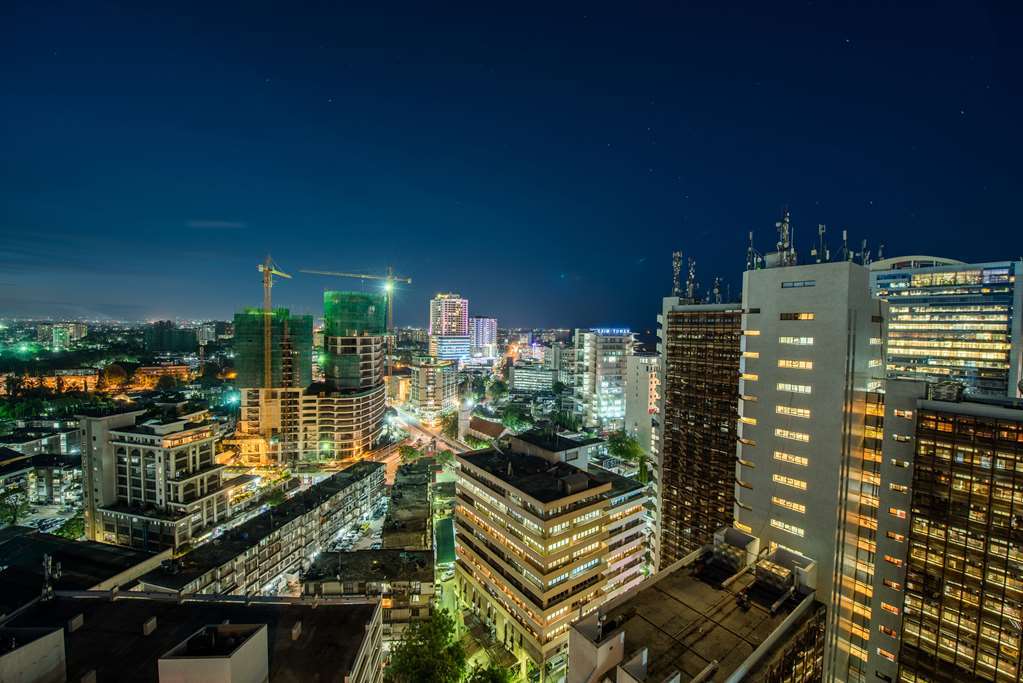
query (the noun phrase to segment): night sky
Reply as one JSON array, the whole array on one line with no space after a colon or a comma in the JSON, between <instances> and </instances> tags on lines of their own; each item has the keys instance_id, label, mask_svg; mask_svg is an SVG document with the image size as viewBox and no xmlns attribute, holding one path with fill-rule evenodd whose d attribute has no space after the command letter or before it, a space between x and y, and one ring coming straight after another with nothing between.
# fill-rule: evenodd
<instances>
[{"instance_id":1,"label":"night sky","mask_svg":"<svg viewBox=\"0 0 1023 683\"><path fill-rule=\"evenodd\" d=\"M837 9L818 3L752 3L750 8L683 8L665 3L503 4L504 14L494 3L390 5L219 3L54 3L15 0L0 11L0 315L116 318L229 317L235 309L262 301L257 263L268 253L296 278L274 288L275 303L319 314L323 287L360 289L361 283L297 274L299 268L380 272L389 264L415 281L395 299L398 324L425 324L428 299L437 291L455 290L470 299L470 313L494 315L503 325L653 327L661 296L669 293L671 250L695 256L702 284L721 274L738 290L749 229L764 252L775 242L774 223L787 205L804 253L823 222L836 249L843 227L855 242L885 243L885 256L919 252L969 260L993 260L1023 255L1020 220L1023 101L1019 3L965 3Z\"/></svg>"}]
</instances>

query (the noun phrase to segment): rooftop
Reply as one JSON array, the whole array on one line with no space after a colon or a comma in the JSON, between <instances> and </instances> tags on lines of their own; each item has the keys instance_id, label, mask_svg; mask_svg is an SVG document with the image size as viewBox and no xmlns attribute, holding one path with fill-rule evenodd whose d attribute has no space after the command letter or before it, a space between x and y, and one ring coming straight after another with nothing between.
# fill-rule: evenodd
<instances>
[{"instance_id":1,"label":"rooftop","mask_svg":"<svg viewBox=\"0 0 1023 683\"><path fill-rule=\"evenodd\" d=\"M458 455L459 458L485 471L492 476L545 504L585 491L596 489L608 485L589 473L571 465L560 462L553 463L541 457L513 452L502 452L494 449Z\"/></svg>"},{"instance_id":2,"label":"rooftop","mask_svg":"<svg viewBox=\"0 0 1023 683\"><path fill-rule=\"evenodd\" d=\"M38 595L43 585L43 556L48 555L61 566L60 578L54 584L56 588L68 590L86 590L97 586L153 558L154 554L92 541L74 541L59 536L38 532L28 527L8 527L0 537L0 566L5 567L0 573L0 582L5 588L0 594L0 613L8 613Z\"/></svg>"},{"instance_id":3,"label":"rooftop","mask_svg":"<svg viewBox=\"0 0 1023 683\"><path fill-rule=\"evenodd\" d=\"M537 429L533 429L513 436L514 437L537 447L556 453L599 443L604 440L598 437L576 436L570 437L565 435Z\"/></svg>"},{"instance_id":4,"label":"rooftop","mask_svg":"<svg viewBox=\"0 0 1023 683\"><path fill-rule=\"evenodd\" d=\"M178 560L174 567L156 569L140 578L143 583L175 591L183 590L189 583L238 556L284 525L312 510L332 496L384 467L383 463L361 461L333 475L278 505L238 526L218 538L199 547Z\"/></svg>"},{"instance_id":5,"label":"rooftop","mask_svg":"<svg viewBox=\"0 0 1023 683\"><path fill-rule=\"evenodd\" d=\"M306 581L339 577L343 581L391 581L402 580L432 582L434 578L433 562L433 550L418 550L381 549L347 552L329 552L321 553L301 578Z\"/></svg>"},{"instance_id":6,"label":"rooftop","mask_svg":"<svg viewBox=\"0 0 1023 683\"><path fill-rule=\"evenodd\" d=\"M247 605L241 602L159 600L138 598L112 600L101 598L59 598L39 603L6 625L16 627L62 627L79 614L83 617L82 626L71 632L65 629L67 660L67 680L80 680L91 671L96 671L96 680L109 682L158 683L158 659L209 625L228 623L244 625L266 624L268 630L269 680L276 683L342 681L353 665L377 605L372 604L318 605L266 601ZM143 635L143 624L155 617L155 630L148 635Z\"/></svg>"},{"instance_id":7,"label":"rooftop","mask_svg":"<svg viewBox=\"0 0 1023 683\"><path fill-rule=\"evenodd\" d=\"M385 548L421 548L425 542L432 516L429 492L434 476L435 460L431 458L422 458L414 462L399 467L391 490L387 516L383 524L382 543Z\"/></svg>"}]
</instances>

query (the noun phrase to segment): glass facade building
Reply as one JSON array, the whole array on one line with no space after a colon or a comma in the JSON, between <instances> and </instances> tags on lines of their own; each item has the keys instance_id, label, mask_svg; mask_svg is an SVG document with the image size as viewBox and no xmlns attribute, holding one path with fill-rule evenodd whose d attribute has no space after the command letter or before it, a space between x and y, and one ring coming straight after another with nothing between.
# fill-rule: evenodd
<instances>
[{"instance_id":1,"label":"glass facade building","mask_svg":"<svg viewBox=\"0 0 1023 683\"><path fill-rule=\"evenodd\" d=\"M887 373L890 377L961 382L970 396L1020 396L1021 334L1020 316L1023 305L1023 283L1019 279L1023 261L1011 261L974 264L951 263L923 266L913 259L891 259L871 264L871 285L874 294L890 302L886 352Z\"/></svg>"}]
</instances>

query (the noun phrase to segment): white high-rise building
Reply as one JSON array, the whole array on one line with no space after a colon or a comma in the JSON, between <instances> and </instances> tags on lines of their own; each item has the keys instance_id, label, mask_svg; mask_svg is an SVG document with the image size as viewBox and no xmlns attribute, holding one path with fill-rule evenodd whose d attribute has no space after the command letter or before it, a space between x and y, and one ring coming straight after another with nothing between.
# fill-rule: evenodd
<instances>
[{"instance_id":1,"label":"white high-rise building","mask_svg":"<svg viewBox=\"0 0 1023 683\"><path fill-rule=\"evenodd\" d=\"M768 268L745 272L743 286L743 326L737 456L735 526L761 537L771 547L782 546L818 560L816 595L828 608L824 661L824 681L874 681L874 670L868 664L875 627L871 621L877 542L880 477L879 457L868 421L868 397L884 387L882 323L887 304L870 296L868 268L849 261L796 266L794 251L783 251L767 256Z\"/></svg>"},{"instance_id":2,"label":"white high-rise building","mask_svg":"<svg viewBox=\"0 0 1023 683\"><path fill-rule=\"evenodd\" d=\"M626 371L625 386L626 392L625 415L625 429L629 435L636 439L645 452L652 454L656 452L656 441L655 416L658 411L658 403L660 382L659 353L636 353L626 357Z\"/></svg>"},{"instance_id":3,"label":"white high-rise building","mask_svg":"<svg viewBox=\"0 0 1023 683\"><path fill-rule=\"evenodd\" d=\"M588 330L576 329L574 335L574 392L575 410L586 426L610 431L623 428L625 421L625 390L626 358L634 352L635 342L633 333L628 328L594 328Z\"/></svg>"},{"instance_id":4,"label":"white high-rise building","mask_svg":"<svg viewBox=\"0 0 1023 683\"><path fill-rule=\"evenodd\" d=\"M497 319L489 317L478 317L474 316L469 318L470 351L473 356L492 357L497 357Z\"/></svg>"},{"instance_id":5,"label":"white high-rise building","mask_svg":"<svg viewBox=\"0 0 1023 683\"><path fill-rule=\"evenodd\" d=\"M439 293L430 301L429 332L430 336L469 336L468 300L455 293Z\"/></svg>"}]
</instances>

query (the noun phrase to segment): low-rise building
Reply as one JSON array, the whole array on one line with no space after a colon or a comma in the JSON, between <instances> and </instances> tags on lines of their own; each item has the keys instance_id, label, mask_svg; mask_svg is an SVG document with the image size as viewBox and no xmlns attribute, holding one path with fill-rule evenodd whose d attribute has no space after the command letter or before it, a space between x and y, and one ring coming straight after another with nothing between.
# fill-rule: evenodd
<instances>
[{"instance_id":1,"label":"low-rise building","mask_svg":"<svg viewBox=\"0 0 1023 683\"><path fill-rule=\"evenodd\" d=\"M434 557L432 549L413 551L390 549L347 552L327 552L319 555L301 577L304 595L326 598L337 597L352 598L356 597L379 598L383 611L383 637L385 642L398 640L409 623L429 619L434 593Z\"/></svg>"},{"instance_id":2,"label":"low-rise building","mask_svg":"<svg viewBox=\"0 0 1023 683\"><path fill-rule=\"evenodd\" d=\"M382 531L382 548L389 549L420 550L433 548L432 535L433 530L432 511L432 486L436 464L433 458L422 458L414 462L400 466L395 473L395 479L390 491L390 500Z\"/></svg>"},{"instance_id":3,"label":"low-rise building","mask_svg":"<svg viewBox=\"0 0 1023 683\"><path fill-rule=\"evenodd\" d=\"M467 432L468 435L481 440L490 441L500 438L509 432L502 422L490 420L476 415L472 415L469 421Z\"/></svg>"},{"instance_id":4,"label":"low-rise building","mask_svg":"<svg viewBox=\"0 0 1023 683\"><path fill-rule=\"evenodd\" d=\"M140 581L144 589L184 594L258 595L270 590L272 584L286 574L296 574L311 563L313 558L343 531L367 518L383 496L385 466L381 463L362 461L333 475L232 529L218 538L143 576Z\"/></svg>"},{"instance_id":5,"label":"low-rise building","mask_svg":"<svg viewBox=\"0 0 1023 683\"><path fill-rule=\"evenodd\" d=\"M537 363L523 363L519 362L509 367L509 389L514 392L531 393L547 392L551 391L556 380L556 371L548 369Z\"/></svg>"},{"instance_id":6,"label":"low-rise building","mask_svg":"<svg viewBox=\"0 0 1023 683\"><path fill-rule=\"evenodd\" d=\"M82 497L82 470L80 457L64 455L41 454L33 457L31 461L33 470L29 477L29 500L38 505L56 505L68 507L76 507L81 505Z\"/></svg>"},{"instance_id":7,"label":"low-rise building","mask_svg":"<svg viewBox=\"0 0 1023 683\"><path fill-rule=\"evenodd\" d=\"M334 604L296 599L260 601L201 596L186 599L117 595L102 592L39 601L0 628L0 679L7 681L122 681L136 683L165 683L194 680L208 683L322 681L344 681L348 683L379 683L382 679L382 611L379 604Z\"/></svg>"}]
</instances>

